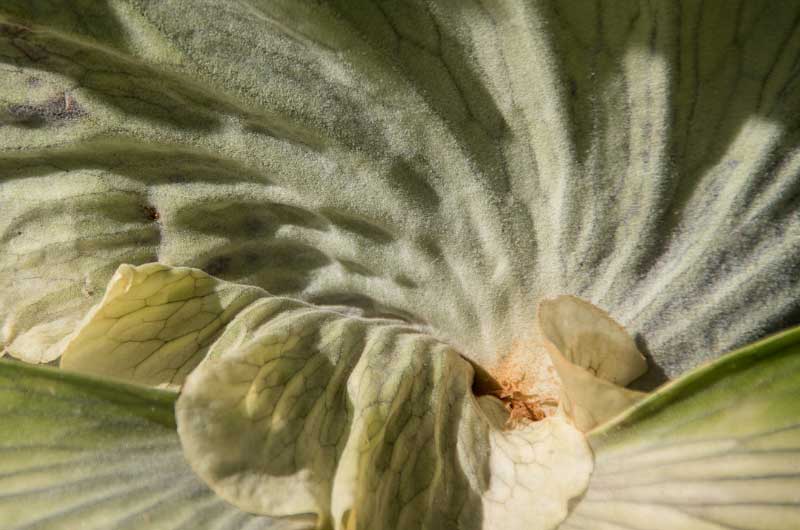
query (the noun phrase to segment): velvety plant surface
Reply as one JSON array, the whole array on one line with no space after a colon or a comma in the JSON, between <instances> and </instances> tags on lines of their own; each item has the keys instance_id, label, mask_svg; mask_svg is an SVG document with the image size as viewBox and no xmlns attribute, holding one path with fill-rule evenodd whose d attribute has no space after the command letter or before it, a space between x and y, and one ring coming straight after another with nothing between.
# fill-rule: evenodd
<instances>
[{"instance_id":1,"label":"velvety plant surface","mask_svg":"<svg viewBox=\"0 0 800 530\"><path fill-rule=\"evenodd\" d=\"M549 1L541 0L2 0L0 14L0 354L0 403L0 517L13 530L334 528L339 529L788 530L800 526L800 352L796 330L744 346L800 322L800 1L734 0Z\"/></svg>"}]
</instances>

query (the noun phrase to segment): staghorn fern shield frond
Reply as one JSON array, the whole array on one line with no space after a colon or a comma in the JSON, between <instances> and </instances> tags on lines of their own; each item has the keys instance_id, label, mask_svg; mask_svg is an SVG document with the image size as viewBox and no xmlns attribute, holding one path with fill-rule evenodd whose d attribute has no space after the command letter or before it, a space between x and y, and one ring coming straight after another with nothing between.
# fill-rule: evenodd
<instances>
[{"instance_id":1,"label":"staghorn fern shield frond","mask_svg":"<svg viewBox=\"0 0 800 530\"><path fill-rule=\"evenodd\" d=\"M724 357L725 353L800 322L800 2L751 1L330 0L3 1L0 5L0 344L4 355L24 362L58 364L59 370L0 363L0 518L14 528L183 528L400 528L789 529L800 525L797 489L798 358L794 331ZM98 488L77 496L70 485ZM136 470L163 467L152 478Z\"/></svg>"}]
</instances>

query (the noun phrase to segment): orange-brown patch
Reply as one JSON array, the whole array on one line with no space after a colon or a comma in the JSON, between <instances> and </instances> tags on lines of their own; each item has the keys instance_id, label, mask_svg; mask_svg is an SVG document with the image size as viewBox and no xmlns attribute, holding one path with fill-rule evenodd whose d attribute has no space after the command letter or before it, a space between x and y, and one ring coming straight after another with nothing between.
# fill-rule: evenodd
<instances>
[{"instance_id":1,"label":"orange-brown patch","mask_svg":"<svg viewBox=\"0 0 800 530\"><path fill-rule=\"evenodd\" d=\"M152 221L158 221L160 218L160 214L155 207L147 205L142 206L144 211L146 218Z\"/></svg>"},{"instance_id":2,"label":"orange-brown patch","mask_svg":"<svg viewBox=\"0 0 800 530\"><path fill-rule=\"evenodd\" d=\"M516 380L504 380L498 381L500 387L489 393L501 400L509 412L509 416L506 426L512 428L524 423L539 421L552 414L558 406L558 399L552 396L526 394L523 390L524 373L521 378Z\"/></svg>"},{"instance_id":3,"label":"orange-brown patch","mask_svg":"<svg viewBox=\"0 0 800 530\"><path fill-rule=\"evenodd\" d=\"M497 365L477 370L473 390L476 396L491 395L502 401L509 413L506 427L510 429L531 422L539 421L555 413L559 404L560 382L544 345L536 336L531 340L514 342L506 355L502 355Z\"/></svg>"}]
</instances>

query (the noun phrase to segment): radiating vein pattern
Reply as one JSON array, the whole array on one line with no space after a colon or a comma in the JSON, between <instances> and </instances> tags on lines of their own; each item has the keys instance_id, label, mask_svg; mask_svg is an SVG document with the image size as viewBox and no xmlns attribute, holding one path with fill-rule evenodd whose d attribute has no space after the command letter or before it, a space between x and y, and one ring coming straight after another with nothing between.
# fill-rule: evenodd
<instances>
[{"instance_id":1,"label":"radiating vein pattern","mask_svg":"<svg viewBox=\"0 0 800 530\"><path fill-rule=\"evenodd\" d=\"M793 331L724 358L710 368L705 368L645 401L624 416L589 436L597 459L588 490L561 529L638 530L790 530L797 527L800 515L800 384L796 375L800 369L800 332Z\"/></svg>"},{"instance_id":2,"label":"radiating vein pattern","mask_svg":"<svg viewBox=\"0 0 800 530\"><path fill-rule=\"evenodd\" d=\"M245 513L225 502L196 477L184 459L173 419L174 393L102 382L48 369L30 367L0 360L0 514L4 530L215 530L254 530L311 528L307 523L274 520Z\"/></svg>"},{"instance_id":3,"label":"radiating vein pattern","mask_svg":"<svg viewBox=\"0 0 800 530\"><path fill-rule=\"evenodd\" d=\"M797 129L800 112L800 2L763 0L564 2L545 0L274 1L106 0L101 1L5 0L0 8L0 299L3 309L2 344L6 353L35 362L53 361L61 341L95 302L118 264L152 262L197 267L218 276L320 304L348 304L374 316L391 316L426 325L473 360L490 369L528 340L536 302L546 296L571 293L602 307L634 334L642 334L658 365L669 377L796 320L799 296L800 216L796 208L800 167Z\"/></svg>"}]
</instances>

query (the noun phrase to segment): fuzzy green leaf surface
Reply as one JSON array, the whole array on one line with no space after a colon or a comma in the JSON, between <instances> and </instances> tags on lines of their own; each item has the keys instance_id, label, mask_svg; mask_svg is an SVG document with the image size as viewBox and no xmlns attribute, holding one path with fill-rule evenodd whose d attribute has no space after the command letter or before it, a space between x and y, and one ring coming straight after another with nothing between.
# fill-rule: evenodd
<instances>
[{"instance_id":1,"label":"fuzzy green leaf surface","mask_svg":"<svg viewBox=\"0 0 800 530\"><path fill-rule=\"evenodd\" d=\"M121 263L159 262L200 268L214 275L316 303L349 305L365 312L430 325L437 336L489 369L530 339L535 304L547 295L574 294L602 308L645 343L654 360L649 386L796 321L799 297L800 217L797 211L800 21L800 3L759 0L566 3L539 0L277 1L102 0L98 1L5 0L0 7L0 295L3 351L34 362L52 361Z\"/></svg>"},{"instance_id":2,"label":"fuzzy green leaf surface","mask_svg":"<svg viewBox=\"0 0 800 530\"><path fill-rule=\"evenodd\" d=\"M68 528L87 530L243 530L300 530L314 527L307 521L281 521L245 513L221 499L196 476L185 460L175 427L174 410L176 393L106 381L49 368L32 367L0 360L0 514L3 528L9 530L62 530Z\"/></svg>"},{"instance_id":3,"label":"fuzzy green leaf surface","mask_svg":"<svg viewBox=\"0 0 800 530\"><path fill-rule=\"evenodd\" d=\"M574 503L570 526L619 484L603 475L612 455L653 436L644 417L618 431L637 433L619 446L597 445L598 469L583 500L570 502L584 487L580 479L559 487L563 469L542 465L560 457L530 431L503 432L504 412L493 398L474 399L467 384L476 365L498 380L508 375L524 396L553 390L544 376L552 367L536 332L536 306L561 294L589 301L626 330L627 350L647 353L649 372L635 384L645 391L797 320L800 310L800 2L759 0L557 2L549 0L240 0L2 0L0 18L0 354L151 385L186 386L178 405L181 442L202 486L182 460L175 433L164 431L178 473L216 504L207 487L242 509L277 515L313 511L323 526L373 525L370 530L432 525L554 526ZM727 444L779 426L796 411L786 408L791 355L753 364L751 375L786 361L774 394L740 373L742 407L766 413L741 424L757 430L747 435L730 416L691 421L696 408L683 410L703 445L715 424ZM729 479L720 489L732 510L664 511L661 524L724 526L783 479ZM642 397L566 368L572 387L605 386L605 399L572 390L575 407L586 411L586 428ZM652 416L673 426L672 409L717 400L726 412L735 409L730 384L709 376L707 392L679 382L686 395ZM630 524L631 514L608 503L587 526ZM377 474L410 457L420 458L419 478ZM95 425L108 448L125 447L122 434L102 422ZM36 503L9 503L6 511L27 526ZM309 340L302 351L270 349L285 336ZM402 433L416 416L436 444ZM635 502L649 503L663 486L641 484ZM50 436L56 403L32 435ZM669 486L691 493L679 465ZM247 319L272 304L280 310L256 323ZM457 403L462 416L444 415L438 403ZM775 510L762 517L766 524L785 524ZM736 460L769 471L770 460ZM106 454L100 445L87 445L82 454ZM91 466L70 468L68 473L100 473ZM383 368L363 378L361 370L376 363ZM278 401L258 402L262 390ZM24 484L25 471L6 484ZM717 452L700 461L713 467Z\"/></svg>"},{"instance_id":4,"label":"fuzzy green leaf surface","mask_svg":"<svg viewBox=\"0 0 800 530\"><path fill-rule=\"evenodd\" d=\"M566 530L622 530L637 529L660 530L790 530L797 527L800 516L800 353L800 329L796 328L742 349L697 370L662 389L616 419L590 433L589 440L595 454L595 468L587 491L567 520L559 528Z\"/></svg>"}]
</instances>

